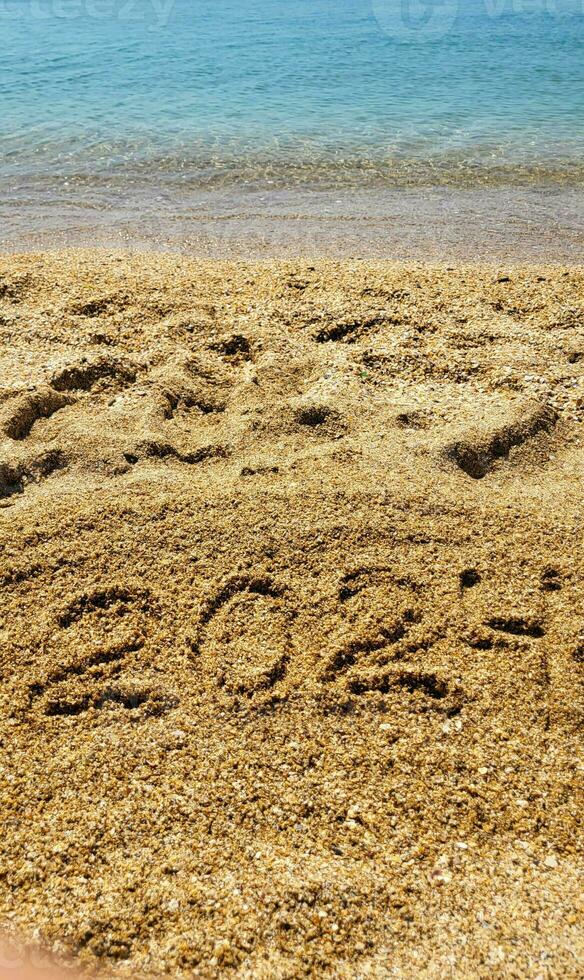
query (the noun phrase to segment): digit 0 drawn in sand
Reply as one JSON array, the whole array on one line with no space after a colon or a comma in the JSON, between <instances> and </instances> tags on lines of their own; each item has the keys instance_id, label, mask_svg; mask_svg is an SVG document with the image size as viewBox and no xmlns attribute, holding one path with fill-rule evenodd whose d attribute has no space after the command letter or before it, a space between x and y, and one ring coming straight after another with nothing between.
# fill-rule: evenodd
<instances>
[{"instance_id":1,"label":"digit 0 drawn in sand","mask_svg":"<svg viewBox=\"0 0 584 980\"><path fill-rule=\"evenodd\" d=\"M81 594L56 613L54 629L44 644L44 655L39 676L28 687L28 710L49 717L69 717L83 714L91 710L121 709L132 712L132 719L162 715L177 705L179 699L156 683L148 683L148 665L138 656L147 643L150 619L156 610L148 591L115 585Z\"/></svg>"},{"instance_id":2,"label":"digit 0 drawn in sand","mask_svg":"<svg viewBox=\"0 0 584 980\"><path fill-rule=\"evenodd\" d=\"M283 591L268 576L232 576L204 603L200 616L198 636L192 647L205 679L230 694L253 694L273 688L285 676L292 649L290 630L293 616L283 596Z\"/></svg>"}]
</instances>

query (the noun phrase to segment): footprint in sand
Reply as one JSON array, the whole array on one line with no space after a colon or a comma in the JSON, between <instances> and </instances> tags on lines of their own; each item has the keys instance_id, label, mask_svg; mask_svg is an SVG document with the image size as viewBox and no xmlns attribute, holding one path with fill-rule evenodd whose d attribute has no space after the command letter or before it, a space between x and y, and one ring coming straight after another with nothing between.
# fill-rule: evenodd
<instances>
[{"instance_id":1,"label":"footprint in sand","mask_svg":"<svg viewBox=\"0 0 584 980\"><path fill-rule=\"evenodd\" d=\"M119 390L133 383L136 379L138 372L137 367L130 362L107 355L102 355L91 359L87 359L67 365L52 376L50 384L53 389L60 392L90 391L96 387Z\"/></svg>"},{"instance_id":2,"label":"footprint in sand","mask_svg":"<svg viewBox=\"0 0 584 980\"><path fill-rule=\"evenodd\" d=\"M39 386L32 391L26 392L10 400L3 409L0 419L0 429L8 438L19 441L29 436L34 425L40 420L49 418L64 407L73 401L72 397L57 391L48 386Z\"/></svg>"},{"instance_id":3,"label":"footprint in sand","mask_svg":"<svg viewBox=\"0 0 584 980\"><path fill-rule=\"evenodd\" d=\"M0 462L0 505L5 506L9 505L9 499L16 495L23 494L28 486L40 483L57 471L64 469L68 463L68 457L60 450L52 449L37 454L21 460Z\"/></svg>"},{"instance_id":4,"label":"footprint in sand","mask_svg":"<svg viewBox=\"0 0 584 980\"><path fill-rule=\"evenodd\" d=\"M241 334L236 333L222 337L209 345L209 350L213 351L229 361L235 363L241 361L248 361L253 360L252 352L252 348L248 338Z\"/></svg>"},{"instance_id":5,"label":"footprint in sand","mask_svg":"<svg viewBox=\"0 0 584 980\"><path fill-rule=\"evenodd\" d=\"M559 417L552 407L541 403L533 403L523 408L514 420L493 430L474 434L456 441L445 448L444 456L473 479L482 479L492 470L498 460L507 458L513 448L523 445L540 433L551 433Z\"/></svg>"}]
</instances>

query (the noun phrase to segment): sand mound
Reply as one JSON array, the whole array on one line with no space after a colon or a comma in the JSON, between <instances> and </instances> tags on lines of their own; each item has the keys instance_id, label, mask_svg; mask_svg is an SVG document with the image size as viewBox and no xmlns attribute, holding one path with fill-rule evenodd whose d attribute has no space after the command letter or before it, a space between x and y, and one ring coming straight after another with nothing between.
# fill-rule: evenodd
<instances>
[{"instance_id":1,"label":"sand mound","mask_svg":"<svg viewBox=\"0 0 584 980\"><path fill-rule=\"evenodd\" d=\"M169 257L72 253L3 258L0 269L0 417L1 747L0 929L106 975L417 977L581 976L584 947L580 915L581 727L584 719L584 559L583 555L584 271L559 269L428 268L354 263L213 264Z\"/></svg>"}]
</instances>

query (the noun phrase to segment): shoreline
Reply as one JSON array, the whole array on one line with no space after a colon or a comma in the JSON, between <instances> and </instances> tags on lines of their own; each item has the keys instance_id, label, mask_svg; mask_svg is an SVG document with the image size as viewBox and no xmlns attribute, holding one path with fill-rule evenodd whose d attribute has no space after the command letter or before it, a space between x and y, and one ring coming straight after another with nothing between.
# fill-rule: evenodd
<instances>
[{"instance_id":1,"label":"shoreline","mask_svg":"<svg viewBox=\"0 0 584 980\"><path fill-rule=\"evenodd\" d=\"M148 187L130 189L121 197L116 194L80 197L73 189L63 197L0 193L0 216L3 226L0 253L83 247L118 248L137 251L167 251L204 258L267 259L323 258L441 262L492 262L578 264L584 260L584 192L581 188L537 187L463 190L441 187L410 190L360 191L259 191L236 189L213 192L170 192L158 197Z\"/></svg>"}]
</instances>

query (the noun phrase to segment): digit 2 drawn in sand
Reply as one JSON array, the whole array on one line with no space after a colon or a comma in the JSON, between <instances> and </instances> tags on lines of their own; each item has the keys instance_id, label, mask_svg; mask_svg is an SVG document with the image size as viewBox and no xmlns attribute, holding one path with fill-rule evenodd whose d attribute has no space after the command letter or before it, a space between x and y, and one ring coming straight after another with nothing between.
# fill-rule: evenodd
<instances>
[{"instance_id":1,"label":"digit 2 drawn in sand","mask_svg":"<svg viewBox=\"0 0 584 980\"><path fill-rule=\"evenodd\" d=\"M346 690L355 695L366 695L373 692L406 696L423 707L438 707L448 715L458 714L463 702L463 692L448 679L424 668L425 653L435 638L433 628L427 624L419 583L399 575L389 567L364 567L355 569L342 577L338 595L344 613L340 632L344 638L340 643L333 642L334 650L327 657L321 679L326 684L341 681Z\"/></svg>"},{"instance_id":2,"label":"digit 2 drawn in sand","mask_svg":"<svg viewBox=\"0 0 584 980\"><path fill-rule=\"evenodd\" d=\"M45 654L38 679L29 686L29 709L49 717L68 717L83 714L92 709L127 709L135 718L164 714L179 702L176 698L161 689L157 679L155 684L148 684L148 665L139 659L148 637L148 622L154 609L148 591L113 585L81 594L57 613L55 626L45 644Z\"/></svg>"},{"instance_id":3,"label":"digit 2 drawn in sand","mask_svg":"<svg viewBox=\"0 0 584 980\"><path fill-rule=\"evenodd\" d=\"M389 568L364 566L347 573L342 578L337 596L341 605L340 629L343 639L337 643L333 634L334 651L327 657L322 677L323 681L331 681L353 668L357 669L372 656L398 644L422 618L415 584L397 580ZM351 634L347 639L347 631Z\"/></svg>"}]
</instances>

